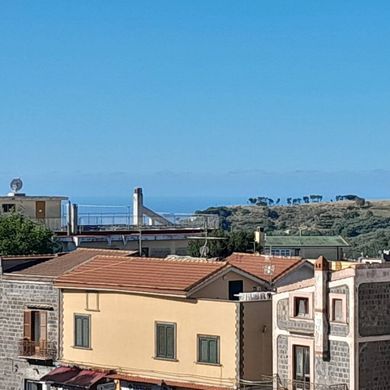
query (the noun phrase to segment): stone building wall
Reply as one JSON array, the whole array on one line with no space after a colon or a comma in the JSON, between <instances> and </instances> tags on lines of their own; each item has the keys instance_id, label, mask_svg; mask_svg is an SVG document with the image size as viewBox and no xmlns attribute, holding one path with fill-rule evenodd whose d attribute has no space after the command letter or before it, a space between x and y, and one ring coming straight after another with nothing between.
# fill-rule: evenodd
<instances>
[{"instance_id":1,"label":"stone building wall","mask_svg":"<svg viewBox=\"0 0 390 390\"><path fill-rule=\"evenodd\" d=\"M288 298L282 299L277 302L277 324L279 329L308 334L314 334L314 320L303 320L297 319L291 320L289 317L289 300Z\"/></svg>"},{"instance_id":2,"label":"stone building wall","mask_svg":"<svg viewBox=\"0 0 390 390\"><path fill-rule=\"evenodd\" d=\"M390 311L383 308L387 308L390 301L390 282L374 282L372 283L361 283L358 290L359 314L358 312L359 324L359 333L361 337L372 336L390 335Z\"/></svg>"},{"instance_id":3,"label":"stone building wall","mask_svg":"<svg viewBox=\"0 0 390 390\"><path fill-rule=\"evenodd\" d=\"M277 372L279 376L279 377L282 381L286 381L288 378L288 368L289 364L288 359L288 337L283 335L279 335L277 339L277 352L276 350L277 358Z\"/></svg>"},{"instance_id":4,"label":"stone building wall","mask_svg":"<svg viewBox=\"0 0 390 390\"><path fill-rule=\"evenodd\" d=\"M389 368L390 356L390 340L385 341L365 342L359 344L359 390L388 390L390 385L390 372Z\"/></svg>"},{"instance_id":5,"label":"stone building wall","mask_svg":"<svg viewBox=\"0 0 390 390\"><path fill-rule=\"evenodd\" d=\"M315 361L315 382L318 384L328 385L345 384L350 384L350 354L348 342L330 340L329 345L329 361L324 360L316 356Z\"/></svg>"},{"instance_id":6,"label":"stone building wall","mask_svg":"<svg viewBox=\"0 0 390 390\"><path fill-rule=\"evenodd\" d=\"M47 340L54 343L57 348L58 334L58 290L54 289L51 282L16 281L3 278L0 281L0 389L15 390L24 389L24 385L25 379L38 380L53 368L51 365L45 365L45 362L35 362L38 364L31 364L25 359L19 358L19 341L24 337L24 311L29 307L38 307L41 305L49 306L52 310L47 310L48 327L47 332Z\"/></svg>"}]
</instances>

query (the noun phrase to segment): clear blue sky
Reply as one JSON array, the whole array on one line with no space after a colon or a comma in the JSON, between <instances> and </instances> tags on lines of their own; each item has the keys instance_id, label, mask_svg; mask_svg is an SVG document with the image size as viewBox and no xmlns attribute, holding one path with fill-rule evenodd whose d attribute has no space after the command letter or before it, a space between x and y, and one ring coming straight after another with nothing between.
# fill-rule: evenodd
<instances>
[{"instance_id":1,"label":"clear blue sky","mask_svg":"<svg viewBox=\"0 0 390 390\"><path fill-rule=\"evenodd\" d=\"M13 0L0 2L0 129L2 137L0 160L0 192L7 192L9 178L17 176L24 178L26 191L43 193L48 191L74 195L127 194L135 184L143 186L153 195L226 195L301 194L306 191L327 193L356 192L369 196L390 196L388 155L390 140L390 1L230 1L226 0L130 1L21 1Z\"/></svg>"}]
</instances>

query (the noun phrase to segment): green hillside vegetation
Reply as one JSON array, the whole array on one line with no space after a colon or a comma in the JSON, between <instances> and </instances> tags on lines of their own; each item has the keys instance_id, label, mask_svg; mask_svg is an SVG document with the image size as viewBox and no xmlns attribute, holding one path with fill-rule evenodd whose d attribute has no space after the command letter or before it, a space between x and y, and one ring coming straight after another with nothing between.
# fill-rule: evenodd
<instances>
[{"instance_id":1,"label":"green hillside vegetation","mask_svg":"<svg viewBox=\"0 0 390 390\"><path fill-rule=\"evenodd\" d=\"M224 207L213 207L198 212L209 214L218 214L221 219L221 228L227 232L244 232L248 235L258 227L263 227L266 233L272 235L298 235L301 231L301 235L342 235L351 244L351 248L346 250L347 257L358 258L362 253L366 256L377 256L379 251L390 248L390 201L339 201L337 202L309 203L296 205L276 206L255 205ZM248 244L248 250L254 247Z\"/></svg>"}]
</instances>

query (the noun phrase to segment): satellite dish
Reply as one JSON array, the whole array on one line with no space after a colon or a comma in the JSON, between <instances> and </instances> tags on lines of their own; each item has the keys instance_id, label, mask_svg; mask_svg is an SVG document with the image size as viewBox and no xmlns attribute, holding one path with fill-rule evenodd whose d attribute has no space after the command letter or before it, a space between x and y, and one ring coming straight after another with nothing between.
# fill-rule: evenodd
<instances>
[{"instance_id":1,"label":"satellite dish","mask_svg":"<svg viewBox=\"0 0 390 390\"><path fill-rule=\"evenodd\" d=\"M10 186L10 187L13 193L16 193L22 189L23 185L23 183L21 179L19 178L15 178L11 181Z\"/></svg>"}]
</instances>

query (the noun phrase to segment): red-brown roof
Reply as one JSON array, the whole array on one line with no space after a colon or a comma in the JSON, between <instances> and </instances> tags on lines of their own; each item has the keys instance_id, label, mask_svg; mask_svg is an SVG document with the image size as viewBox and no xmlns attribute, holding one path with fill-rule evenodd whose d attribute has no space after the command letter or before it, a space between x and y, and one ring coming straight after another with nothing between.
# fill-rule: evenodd
<instances>
[{"instance_id":1,"label":"red-brown roof","mask_svg":"<svg viewBox=\"0 0 390 390\"><path fill-rule=\"evenodd\" d=\"M271 256L243 253L234 253L226 258L227 262L233 266L242 270L256 277L266 281L274 281L280 278L290 271L304 262L301 257L291 257ZM273 266L272 274L267 274L266 271L267 265Z\"/></svg>"},{"instance_id":2,"label":"red-brown roof","mask_svg":"<svg viewBox=\"0 0 390 390\"><path fill-rule=\"evenodd\" d=\"M80 388L90 388L94 384L106 377L106 373L92 370L83 370L76 367L57 367L41 378L41 381L62 385L72 386Z\"/></svg>"},{"instance_id":3,"label":"red-brown roof","mask_svg":"<svg viewBox=\"0 0 390 390\"><path fill-rule=\"evenodd\" d=\"M60 287L72 287L112 289L127 291L138 291L180 295L185 296L188 291L194 286L211 276L216 272L226 266L226 262L207 261L202 259L196 260L168 259L134 257L122 258L114 257L98 256L71 271L57 278L55 284Z\"/></svg>"},{"instance_id":4,"label":"red-brown roof","mask_svg":"<svg viewBox=\"0 0 390 390\"><path fill-rule=\"evenodd\" d=\"M59 257L55 257L42 263L37 264L17 272L13 272L13 275L22 276L30 276L53 277L51 278L57 277L70 270L98 255L119 256L121 257L130 255L134 253L130 251L84 248L80 248Z\"/></svg>"}]
</instances>

